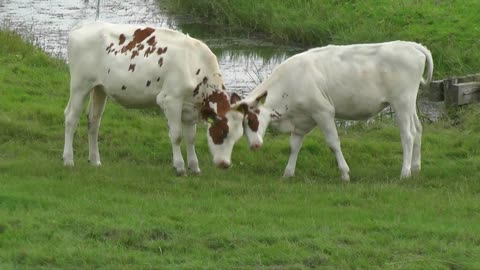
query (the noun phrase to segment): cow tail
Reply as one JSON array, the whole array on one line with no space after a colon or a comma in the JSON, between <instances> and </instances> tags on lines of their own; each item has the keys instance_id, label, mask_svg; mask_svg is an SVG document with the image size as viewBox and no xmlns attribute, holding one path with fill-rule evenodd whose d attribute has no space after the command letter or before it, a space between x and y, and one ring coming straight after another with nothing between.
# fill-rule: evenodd
<instances>
[{"instance_id":1,"label":"cow tail","mask_svg":"<svg viewBox=\"0 0 480 270\"><path fill-rule=\"evenodd\" d=\"M427 66L427 77L426 81L423 77L420 83L423 87L427 86L431 83L433 76L433 68L434 66L432 57L431 53L427 48L420 44L416 44L416 49L421 52L426 56Z\"/></svg>"}]
</instances>

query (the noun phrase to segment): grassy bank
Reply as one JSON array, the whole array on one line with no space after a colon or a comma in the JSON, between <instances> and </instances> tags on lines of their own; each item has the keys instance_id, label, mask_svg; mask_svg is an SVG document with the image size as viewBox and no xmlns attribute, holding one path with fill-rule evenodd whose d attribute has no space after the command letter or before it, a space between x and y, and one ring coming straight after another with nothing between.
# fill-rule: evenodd
<instances>
[{"instance_id":1,"label":"grassy bank","mask_svg":"<svg viewBox=\"0 0 480 270\"><path fill-rule=\"evenodd\" d=\"M299 43L310 47L328 44L344 44L388 41L397 39L417 41L425 45L432 51L436 66L435 75L441 78L450 75L459 75L480 72L480 49L479 29L480 19L478 13L480 2L471 0L467 1L412 1L378 0L356 1L316 0L199 0L195 1L185 0L168 0L160 3L167 2L170 10L181 14L186 13L202 18L217 25L230 27L244 33L259 32L276 41L287 43Z\"/></svg>"},{"instance_id":2,"label":"grassy bank","mask_svg":"<svg viewBox=\"0 0 480 270\"><path fill-rule=\"evenodd\" d=\"M397 127L388 120L340 131L345 156L351 167L352 184L341 185L334 158L323 141L320 132L315 131L307 138L299 158L296 178L286 181L280 178L288 157L288 136L269 133L263 151L249 152L244 138L235 148L232 168L224 172L212 167L203 125L198 132L197 149L203 176L175 177L171 164L171 151L164 117L155 110L141 111L127 110L109 102L102 123L100 139L103 168L92 168L87 163L87 138L85 117L82 117L75 141L76 168L63 168L61 159L63 144L63 110L68 98L68 72L66 66L26 44L10 33L0 32L0 269L325 269L480 269L480 206L478 202L480 191L480 147L478 140L480 108L472 107L459 112L456 127L447 120L434 124L425 124L422 155L423 169L421 176L403 182L398 179L401 163L401 149Z\"/></svg>"}]
</instances>

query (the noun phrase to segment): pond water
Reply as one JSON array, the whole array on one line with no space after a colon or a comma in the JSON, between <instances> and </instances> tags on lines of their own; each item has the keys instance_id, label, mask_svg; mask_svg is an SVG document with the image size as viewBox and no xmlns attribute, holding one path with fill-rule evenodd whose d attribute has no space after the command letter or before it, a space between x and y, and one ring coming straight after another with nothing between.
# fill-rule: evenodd
<instances>
[{"instance_id":1,"label":"pond water","mask_svg":"<svg viewBox=\"0 0 480 270\"><path fill-rule=\"evenodd\" d=\"M193 37L203 40L214 52L217 56L227 89L245 96L262 80L272 72L273 68L290 56L306 49L304 48L289 46L280 46L256 37L239 37L239 33L219 32L219 27L209 25L194 18L184 17L169 13L165 8L163 0L100 0L99 19L106 22L119 23L145 24L170 28L188 33ZM16 31L52 55L65 59L68 31L79 22L86 20L95 20L97 16L97 0L0 0L0 27L6 27ZM429 119L436 120L441 114L440 106L422 100L420 106L421 113Z\"/></svg>"},{"instance_id":2,"label":"pond water","mask_svg":"<svg viewBox=\"0 0 480 270\"><path fill-rule=\"evenodd\" d=\"M161 0L100 0L99 20L115 23L145 24L170 28L188 33L192 36L202 40L217 54L224 79L228 90L244 95L250 92L258 83L262 79L269 75L274 67L294 53L301 50L298 48L285 46L281 47L260 39L250 38L239 38L234 35L211 30L217 28L190 18L173 15L167 12ZM0 25L13 29L20 33L50 54L65 59L68 31L75 25L81 21L88 20L95 20L97 15L97 0L0 0Z\"/></svg>"}]
</instances>

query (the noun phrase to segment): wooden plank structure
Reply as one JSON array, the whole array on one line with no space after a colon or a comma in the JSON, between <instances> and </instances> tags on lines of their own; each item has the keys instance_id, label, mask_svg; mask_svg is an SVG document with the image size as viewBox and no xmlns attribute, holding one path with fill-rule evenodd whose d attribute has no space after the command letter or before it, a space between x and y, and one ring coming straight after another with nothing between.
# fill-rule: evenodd
<instances>
[{"instance_id":1,"label":"wooden plank structure","mask_svg":"<svg viewBox=\"0 0 480 270\"><path fill-rule=\"evenodd\" d=\"M456 77L450 78L443 80L432 81L430 85L429 99L433 101L444 101L446 106L455 106L467 104L476 102L480 102L480 74L474 74L461 77Z\"/></svg>"}]
</instances>

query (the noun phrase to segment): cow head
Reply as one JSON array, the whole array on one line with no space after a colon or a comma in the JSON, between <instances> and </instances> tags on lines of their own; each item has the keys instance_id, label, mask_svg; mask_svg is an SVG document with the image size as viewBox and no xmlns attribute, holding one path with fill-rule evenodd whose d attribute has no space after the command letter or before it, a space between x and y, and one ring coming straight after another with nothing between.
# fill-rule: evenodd
<instances>
[{"instance_id":1,"label":"cow head","mask_svg":"<svg viewBox=\"0 0 480 270\"><path fill-rule=\"evenodd\" d=\"M243 135L243 127L242 123L244 116L241 110L235 109L233 105L241 99L236 93L229 96L225 89L220 75L216 76L215 75L210 78L205 77L202 83L206 88L204 92L202 106L200 111L202 119L208 122L208 126L207 130L208 146L213 157L213 161L219 168L228 168L231 164L231 156L234 145Z\"/></svg>"},{"instance_id":2,"label":"cow head","mask_svg":"<svg viewBox=\"0 0 480 270\"><path fill-rule=\"evenodd\" d=\"M245 116L243 120L243 126L249 145L252 150L256 150L260 148L263 143L263 138L265 134L266 129L270 120L270 114L267 109L262 106L265 101L267 96L267 91L265 93L253 99L244 100L236 104L235 109L241 111Z\"/></svg>"}]
</instances>

